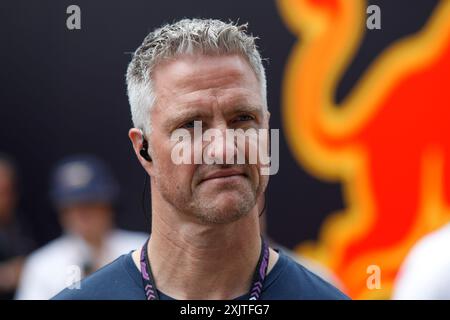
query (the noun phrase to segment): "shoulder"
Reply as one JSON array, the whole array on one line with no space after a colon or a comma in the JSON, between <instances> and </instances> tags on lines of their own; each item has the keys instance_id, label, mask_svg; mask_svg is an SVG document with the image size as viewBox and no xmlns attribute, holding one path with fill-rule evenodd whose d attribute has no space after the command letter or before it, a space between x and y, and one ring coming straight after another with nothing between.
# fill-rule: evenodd
<instances>
[{"instance_id":1,"label":"shoulder","mask_svg":"<svg viewBox=\"0 0 450 320\"><path fill-rule=\"evenodd\" d=\"M129 242L133 244L138 243L143 244L142 241L145 241L148 237L149 235L145 233L141 232L124 230L120 229L117 229L113 231L112 236L112 240Z\"/></svg>"},{"instance_id":2,"label":"shoulder","mask_svg":"<svg viewBox=\"0 0 450 320\"><path fill-rule=\"evenodd\" d=\"M148 234L143 233L139 232L129 231L119 229L115 229L111 234L108 240L109 247L117 254L117 256L122 254L127 253L140 247L144 244L148 237Z\"/></svg>"},{"instance_id":3,"label":"shoulder","mask_svg":"<svg viewBox=\"0 0 450 320\"><path fill-rule=\"evenodd\" d=\"M279 254L279 260L271 273L269 273L268 278L269 282L265 291L266 299L309 300L307 299L328 300L350 299L348 297L336 288L285 254L284 252L280 251Z\"/></svg>"},{"instance_id":4,"label":"shoulder","mask_svg":"<svg viewBox=\"0 0 450 320\"><path fill-rule=\"evenodd\" d=\"M70 288L65 289L51 299L56 300L135 300L144 299L144 292L139 277L138 271L133 262L131 257L131 253L121 256L112 262L81 281Z\"/></svg>"},{"instance_id":5,"label":"shoulder","mask_svg":"<svg viewBox=\"0 0 450 320\"><path fill-rule=\"evenodd\" d=\"M26 261L26 265L31 266L38 267L42 265L52 264L56 261L64 260L64 253L70 252L70 243L69 239L65 236L61 236L38 249L34 251L27 257Z\"/></svg>"},{"instance_id":6,"label":"shoulder","mask_svg":"<svg viewBox=\"0 0 450 320\"><path fill-rule=\"evenodd\" d=\"M67 266L71 264L70 246L65 235L52 241L28 255L23 266L15 296L15 299L22 300L35 300L48 299L64 287L65 283L64 280L66 277Z\"/></svg>"}]
</instances>

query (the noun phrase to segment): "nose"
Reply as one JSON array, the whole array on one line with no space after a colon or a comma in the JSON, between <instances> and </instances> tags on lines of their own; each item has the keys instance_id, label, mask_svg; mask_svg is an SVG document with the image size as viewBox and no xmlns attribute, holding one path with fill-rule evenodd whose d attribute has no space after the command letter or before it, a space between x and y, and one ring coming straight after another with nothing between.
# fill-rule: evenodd
<instances>
[{"instance_id":1,"label":"nose","mask_svg":"<svg viewBox=\"0 0 450 320\"><path fill-rule=\"evenodd\" d=\"M233 135L228 135L227 139L227 127L222 127L220 128L212 128L205 131L203 139L206 144L204 154L204 160L206 164L234 164L236 153L236 148L234 139Z\"/></svg>"}]
</instances>

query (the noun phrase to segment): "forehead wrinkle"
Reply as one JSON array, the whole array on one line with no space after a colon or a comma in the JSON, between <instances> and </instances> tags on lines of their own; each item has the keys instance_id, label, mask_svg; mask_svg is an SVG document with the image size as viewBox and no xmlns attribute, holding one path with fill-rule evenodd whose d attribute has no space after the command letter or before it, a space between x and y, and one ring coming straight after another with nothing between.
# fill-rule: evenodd
<instances>
[{"instance_id":1,"label":"forehead wrinkle","mask_svg":"<svg viewBox=\"0 0 450 320\"><path fill-rule=\"evenodd\" d=\"M180 78L170 82L159 81L160 84L155 80L155 86L157 90L155 105L159 105L159 102L163 102L168 105L177 104L189 105L193 104L206 105L217 102L218 97L222 96L229 89L241 91L245 86L241 81L237 82L235 76L229 76L211 80L209 76L200 76L203 80L198 80L198 77Z\"/></svg>"},{"instance_id":2,"label":"forehead wrinkle","mask_svg":"<svg viewBox=\"0 0 450 320\"><path fill-rule=\"evenodd\" d=\"M228 90L213 90L215 89L200 90L182 95L178 95L181 99L177 101L169 100L164 107L167 116L167 120L163 120L167 128L171 127L181 121L190 118L201 118L205 119L214 117L214 113L219 112L220 114L229 115L240 112L251 112L263 115L263 108L259 99L255 100L255 97L252 97L253 92L243 88L232 88Z\"/></svg>"},{"instance_id":3,"label":"forehead wrinkle","mask_svg":"<svg viewBox=\"0 0 450 320\"><path fill-rule=\"evenodd\" d=\"M163 84L157 79L163 76L169 81L169 86L179 91L187 91L192 88L197 89L215 88L222 87L227 87L227 84L245 83L254 82L259 83L255 74L247 61L239 55L217 56L194 55L196 56L183 56L164 61L155 68L153 74L154 78L155 88ZM192 68L192 65L198 63L201 59L208 60L221 59L217 63L212 65L207 61L204 65L200 64L198 68ZM205 73L202 72L205 65Z\"/></svg>"},{"instance_id":4,"label":"forehead wrinkle","mask_svg":"<svg viewBox=\"0 0 450 320\"><path fill-rule=\"evenodd\" d=\"M240 60L232 64L233 68L227 68L223 69L218 66L218 73L211 72L211 66L205 69L208 72L202 73L200 68L192 68L192 64L186 63L190 60L181 59L180 61L174 60L161 64L155 69L154 76L154 88L156 98L155 105L159 109L156 113L165 113L169 116L165 119L170 119L172 114L179 113L180 117L192 112L180 112L180 107L183 109L192 106L197 107L196 113L206 115L205 113L213 114L214 109L206 110L215 106L220 106L219 112L223 113L234 113L234 107L250 105L257 106L262 113L263 106L260 95L259 84L257 79L247 62ZM166 123L167 121L160 119Z\"/></svg>"},{"instance_id":5,"label":"forehead wrinkle","mask_svg":"<svg viewBox=\"0 0 450 320\"><path fill-rule=\"evenodd\" d=\"M211 77L211 74L202 74L196 73L188 77L179 78L174 84L181 90L185 92L205 91L209 91L214 96L219 90L237 87L244 84L245 75L239 72L233 72L225 75L221 74L217 76Z\"/></svg>"}]
</instances>

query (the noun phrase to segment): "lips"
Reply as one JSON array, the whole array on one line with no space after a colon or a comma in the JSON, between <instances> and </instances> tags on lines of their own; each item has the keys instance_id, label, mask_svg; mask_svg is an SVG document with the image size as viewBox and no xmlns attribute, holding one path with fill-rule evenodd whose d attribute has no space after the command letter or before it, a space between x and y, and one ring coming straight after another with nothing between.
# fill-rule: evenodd
<instances>
[{"instance_id":1,"label":"lips","mask_svg":"<svg viewBox=\"0 0 450 320\"><path fill-rule=\"evenodd\" d=\"M237 176L241 176L246 177L246 174L240 170L234 169L223 169L211 173L201 180L201 183L205 181L216 179L221 179L233 177Z\"/></svg>"}]
</instances>

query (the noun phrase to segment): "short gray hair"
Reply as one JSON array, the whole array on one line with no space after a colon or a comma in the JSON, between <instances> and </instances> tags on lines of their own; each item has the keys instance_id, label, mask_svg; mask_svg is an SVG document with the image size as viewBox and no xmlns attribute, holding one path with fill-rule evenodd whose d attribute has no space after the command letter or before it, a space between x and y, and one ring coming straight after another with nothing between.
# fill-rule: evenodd
<instances>
[{"instance_id":1,"label":"short gray hair","mask_svg":"<svg viewBox=\"0 0 450 320\"><path fill-rule=\"evenodd\" d=\"M128 95L134 127L143 129L147 133L151 132L150 110L156 99L152 84L152 71L159 62L168 58L173 58L185 54L194 54L198 53L208 55L240 54L246 59L254 72L260 84L263 107L267 111L267 97L265 72L261 57L255 42L257 38L247 33L247 24L239 25L214 19L184 19L172 24L167 24L149 33L135 52L127 70L126 79Z\"/></svg>"}]
</instances>

